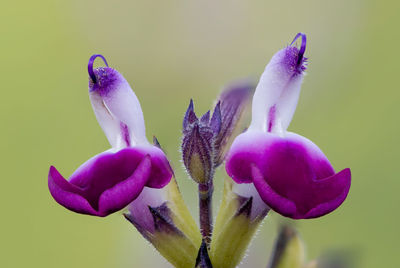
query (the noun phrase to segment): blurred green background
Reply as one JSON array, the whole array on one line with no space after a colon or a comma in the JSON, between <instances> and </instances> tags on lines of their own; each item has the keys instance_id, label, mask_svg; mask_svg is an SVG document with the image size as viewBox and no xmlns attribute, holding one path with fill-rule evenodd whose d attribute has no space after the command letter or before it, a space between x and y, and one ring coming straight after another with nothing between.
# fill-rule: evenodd
<instances>
[{"instance_id":1,"label":"blurred green background","mask_svg":"<svg viewBox=\"0 0 400 268\"><path fill-rule=\"evenodd\" d=\"M400 3L395 1L321 1L213 0L115 1L44 0L32 1L2 1L0 14L1 142L1 172L0 267L170 267L119 213L103 219L75 214L61 207L52 200L47 188L47 171L52 163L66 176L91 156L108 148L107 141L96 121L87 96L87 61L91 54L103 53L111 66L122 72L133 87L142 104L148 136L156 134L173 163L187 202L196 214L195 185L184 176L179 154L181 119L191 97L195 100L196 110L201 113L209 109L223 85L235 78L259 76L272 55L290 42L297 32L304 31L308 36L309 67L298 108L290 129L311 139L325 152L337 170L350 166L353 174L353 183L348 199L338 210L323 218L295 222L307 244L309 258L314 258L327 251L338 250L351 252L361 268L399 267L399 202L399 113L400 89L398 85L400 55L399 50ZM264 267L281 217L275 214L266 220L241 267ZM217 196L221 184L217 183Z\"/></svg>"}]
</instances>

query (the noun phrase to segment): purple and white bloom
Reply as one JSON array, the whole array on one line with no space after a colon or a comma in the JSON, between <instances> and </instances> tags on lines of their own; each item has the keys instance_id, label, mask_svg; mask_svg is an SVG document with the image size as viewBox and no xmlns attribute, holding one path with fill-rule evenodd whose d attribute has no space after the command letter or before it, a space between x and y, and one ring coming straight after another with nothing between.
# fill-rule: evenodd
<instances>
[{"instance_id":1,"label":"purple and white bloom","mask_svg":"<svg viewBox=\"0 0 400 268\"><path fill-rule=\"evenodd\" d=\"M336 173L326 156L313 142L302 136L287 130L296 108L306 67L307 60L304 56L306 45L306 36L300 32L295 38L291 45L277 52L272 58L261 77L253 98L252 107L252 120L248 130L237 137L233 143L227 157L226 168L227 172L237 184L253 184L263 201L271 208L282 215L295 219L314 218L322 216L331 212L341 205L348 193L351 181L351 174L348 168ZM300 49L293 45L300 36L302 40Z\"/></svg>"},{"instance_id":2,"label":"purple and white bloom","mask_svg":"<svg viewBox=\"0 0 400 268\"><path fill-rule=\"evenodd\" d=\"M48 184L51 195L60 204L68 209L78 213L93 215L102 217L123 209L140 195L144 188L162 188L168 184L172 176L172 170L166 157L162 150L150 144L146 138L144 120L139 101L126 80L120 73L108 66L104 57L100 55L93 55L90 59L88 64L89 80L89 96L95 115L111 146L109 150L94 156L81 165L67 180L59 173L55 167L51 166L48 177ZM93 69L93 62L98 57L102 58L107 67Z\"/></svg>"}]
</instances>

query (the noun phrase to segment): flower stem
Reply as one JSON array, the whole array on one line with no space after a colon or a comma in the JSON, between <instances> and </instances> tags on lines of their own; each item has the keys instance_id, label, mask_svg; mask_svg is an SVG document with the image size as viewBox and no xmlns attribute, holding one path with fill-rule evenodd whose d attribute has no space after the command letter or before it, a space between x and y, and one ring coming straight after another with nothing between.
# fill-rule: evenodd
<instances>
[{"instance_id":1,"label":"flower stem","mask_svg":"<svg viewBox=\"0 0 400 268\"><path fill-rule=\"evenodd\" d=\"M199 209L200 227L201 233L206 244L208 249L210 247L212 230L212 204L213 184L211 179L208 183L198 185L199 199Z\"/></svg>"}]
</instances>

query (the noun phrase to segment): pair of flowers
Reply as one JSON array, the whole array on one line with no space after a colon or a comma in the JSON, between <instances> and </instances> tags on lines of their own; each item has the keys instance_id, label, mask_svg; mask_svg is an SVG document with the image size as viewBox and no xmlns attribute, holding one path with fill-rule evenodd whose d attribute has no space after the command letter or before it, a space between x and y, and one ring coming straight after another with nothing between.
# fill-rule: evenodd
<instances>
[{"instance_id":1,"label":"pair of flowers","mask_svg":"<svg viewBox=\"0 0 400 268\"><path fill-rule=\"evenodd\" d=\"M252 120L249 128L235 139L226 157L226 171L236 184L255 189L265 204L275 211L285 216L296 219L320 217L336 209L345 199L349 191L351 178L350 169L345 169L336 173L327 158L317 146L309 140L297 134L287 131L297 105L307 61L304 55L306 47L306 35L299 33L290 45L274 55L261 77L254 94L252 105ZM172 180L173 172L166 157L157 142L153 145L146 139L143 115L138 99L123 76L115 70L108 67L106 60L100 55L93 55L88 63L89 81L89 96L97 119L111 145L111 149L95 156L84 163L67 180L52 166L49 172L48 183L51 194L58 203L71 210L80 213L99 216L105 216L122 209L138 198L146 188L160 189L166 186ZM93 69L93 62L98 57L102 58L107 67ZM302 38L301 47L297 48L294 44L298 38ZM205 170L196 170L204 176ZM223 116L214 120L224 120ZM216 127L225 122L217 122Z\"/></svg>"}]
</instances>

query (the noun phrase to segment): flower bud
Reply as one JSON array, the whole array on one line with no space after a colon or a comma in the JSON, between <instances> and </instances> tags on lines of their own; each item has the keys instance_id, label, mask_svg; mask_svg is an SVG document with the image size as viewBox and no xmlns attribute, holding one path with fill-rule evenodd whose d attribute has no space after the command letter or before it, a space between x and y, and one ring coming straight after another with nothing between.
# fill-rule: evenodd
<instances>
[{"instance_id":1,"label":"flower bud","mask_svg":"<svg viewBox=\"0 0 400 268\"><path fill-rule=\"evenodd\" d=\"M208 112L198 119L194 111L193 101L191 100L183 121L183 132L182 149L183 163L191 178L198 183L205 184L211 180L213 176L215 167L214 166L214 143L215 137L219 134L221 127L221 117L219 104L218 103L210 120L210 113Z\"/></svg>"},{"instance_id":2,"label":"flower bud","mask_svg":"<svg viewBox=\"0 0 400 268\"><path fill-rule=\"evenodd\" d=\"M205 185L212 177L216 168L223 162L228 146L231 142L246 107L253 92L254 86L248 81L234 82L222 92L214 109L213 115L210 120L210 110L199 119L194 112L193 101L191 100L183 121L183 133L182 148L183 162L191 178L197 182Z\"/></svg>"}]
</instances>

